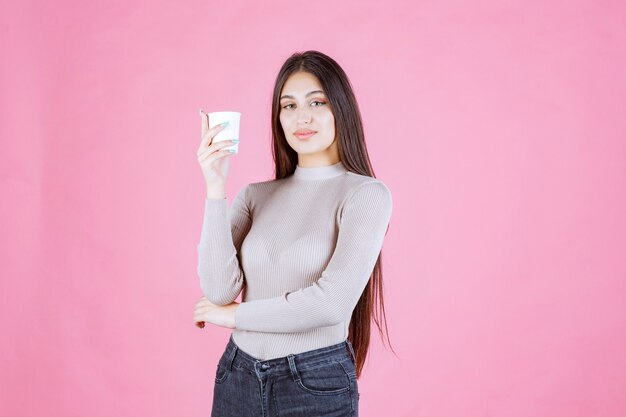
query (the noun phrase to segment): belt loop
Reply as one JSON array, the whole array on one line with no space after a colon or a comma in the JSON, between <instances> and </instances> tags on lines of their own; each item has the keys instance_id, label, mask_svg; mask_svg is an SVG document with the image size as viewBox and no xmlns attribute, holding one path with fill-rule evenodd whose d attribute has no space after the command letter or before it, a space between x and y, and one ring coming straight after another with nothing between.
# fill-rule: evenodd
<instances>
[{"instance_id":1,"label":"belt loop","mask_svg":"<svg viewBox=\"0 0 626 417\"><path fill-rule=\"evenodd\" d=\"M296 367L294 358L294 354L288 354L287 357L292 376L295 382L299 382L300 378L299 374Z\"/></svg>"},{"instance_id":2,"label":"belt loop","mask_svg":"<svg viewBox=\"0 0 626 417\"><path fill-rule=\"evenodd\" d=\"M348 338L347 340L346 338L346 343L347 347L348 347L353 359L354 364L356 365L356 356L352 345Z\"/></svg>"}]
</instances>

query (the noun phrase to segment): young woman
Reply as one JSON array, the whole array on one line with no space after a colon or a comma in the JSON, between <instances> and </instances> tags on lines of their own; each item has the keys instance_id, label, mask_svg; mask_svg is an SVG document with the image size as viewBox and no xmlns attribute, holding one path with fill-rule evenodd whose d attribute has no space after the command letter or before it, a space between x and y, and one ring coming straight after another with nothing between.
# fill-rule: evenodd
<instances>
[{"instance_id":1,"label":"young woman","mask_svg":"<svg viewBox=\"0 0 626 417\"><path fill-rule=\"evenodd\" d=\"M197 155L206 182L207 196L204 202L204 218L198 250L198 272L203 296L196 305L194 320L200 328L209 323L233 329L228 343L217 365L211 416L358 416L359 395L357 382L369 347L371 317L380 326L373 309L377 295L383 312L381 250L392 212L392 196L386 185L375 177L367 153L360 113L346 74L333 59L317 51L307 51L290 56L280 70L274 88L272 107L273 152L276 176L274 180L248 184L236 195L229 210L224 192L231 153L221 148L233 145L231 141L211 143L221 127L208 128L208 117L202 110L202 139ZM242 303L233 302L242 290Z\"/></svg>"}]
</instances>

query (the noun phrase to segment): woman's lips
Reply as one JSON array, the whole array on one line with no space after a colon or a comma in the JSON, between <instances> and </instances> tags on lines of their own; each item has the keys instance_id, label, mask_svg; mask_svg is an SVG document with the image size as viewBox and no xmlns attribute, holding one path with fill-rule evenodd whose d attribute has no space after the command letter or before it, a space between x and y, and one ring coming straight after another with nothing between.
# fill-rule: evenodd
<instances>
[{"instance_id":1,"label":"woman's lips","mask_svg":"<svg viewBox=\"0 0 626 417\"><path fill-rule=\"evenodd\" d=\"M315 134L317 132L308 132L310 133L302 134L295 134L296 137L300 139L307 139Z\"/></svg>"}]
</instances>

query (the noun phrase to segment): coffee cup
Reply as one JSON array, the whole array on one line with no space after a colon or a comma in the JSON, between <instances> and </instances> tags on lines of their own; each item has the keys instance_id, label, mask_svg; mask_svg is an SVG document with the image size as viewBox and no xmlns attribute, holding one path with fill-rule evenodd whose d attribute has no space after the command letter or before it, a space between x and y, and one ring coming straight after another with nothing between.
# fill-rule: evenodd
<instances>
[{"instance_id":1,"label":"coffee cup","mask_svg":"<svg viewBox=\"0 0 626 417\"><path fill-rule=\"evenodd\" d=\"M213 142L218 142L228 140L239 139L239 130L241 113L234 111L220 111L208 113L209 119L209 129L224 122L229 122L226 126L213 137ZM225 147L220 150L226 150L231 149L235 150L235 153L238 153L238 142L230 146Z\"/></svg>"}]
</instances>

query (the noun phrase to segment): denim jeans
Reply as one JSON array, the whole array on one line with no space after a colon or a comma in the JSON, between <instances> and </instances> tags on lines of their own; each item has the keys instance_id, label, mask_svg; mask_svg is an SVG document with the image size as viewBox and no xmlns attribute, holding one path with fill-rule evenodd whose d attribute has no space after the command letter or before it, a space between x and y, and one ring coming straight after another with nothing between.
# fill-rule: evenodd
<instances>
[{"instance_id":1,"label":"denim jeans","mask_svg":"<svg viewBox=\"0 0 626 417\"><path fill-rule=\"evenodd\" d=\"M241 350L231 337L217 365L211 417L320 417L324 416L343 417L358 417L358 409L359 395L356 374L354 349L349 340L333 345L283 357L262 361Z\"/></svg>"}]
</instances>

